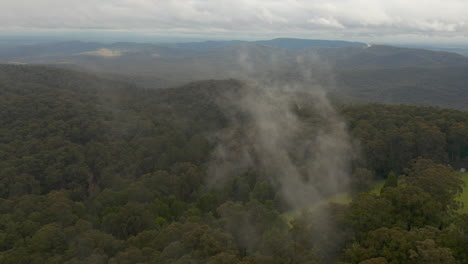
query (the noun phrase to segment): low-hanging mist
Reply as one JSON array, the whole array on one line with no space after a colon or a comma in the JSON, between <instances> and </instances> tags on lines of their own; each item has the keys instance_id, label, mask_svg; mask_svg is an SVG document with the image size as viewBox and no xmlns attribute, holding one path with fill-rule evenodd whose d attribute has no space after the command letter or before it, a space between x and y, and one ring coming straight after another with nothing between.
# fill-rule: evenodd
<instances>
[{"instance_id":1,"label":"low-hanging mist","mask_svg":"<svg viewBox=\"0 0 468 264\"><path fill-rule=\"evenodd\" d=\"M281 198L290 209L308 208L335 193L346 190L349 182L350 169L354 151L352 141L348 134L346 124L329 101L325 89L314 82L314 72L306 67L303 62L311 59L298 58L295 73L301 76L294 81L276 73L273 64L269 73L257 73L248 61L249 54L241 54L241 64L246 71L246 81L243 88L225 95L218 101L229 121L229 126L217 135L218 144L213 154L209 169L213 185L221 184L230 178L249 169L257 170L279 191ZM331 78L330 72L322 67L317 73L319 78Z\"/></svg>"}]
</instances>

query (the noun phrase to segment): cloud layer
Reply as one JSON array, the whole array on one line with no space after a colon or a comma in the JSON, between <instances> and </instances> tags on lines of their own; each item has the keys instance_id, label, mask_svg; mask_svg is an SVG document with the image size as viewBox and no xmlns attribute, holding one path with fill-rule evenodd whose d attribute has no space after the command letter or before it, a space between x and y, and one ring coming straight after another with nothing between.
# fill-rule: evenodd
<instances>
[{"instance_id":1,"label":"cloud layer","mask_svg":"<svg viewBox=\"0 0 468 264\"><path fill-rule=\"evenodd\" d=\"M161 33L215 33L220 34L237 33L290 34L309 32L328 32L345 35L400 35L405 34L436 35L468 37L468 1L464 0L346 0L178 0L50 0L0 0L0 31L37 30L122 30Z\"/></svg>"}]
</instances>

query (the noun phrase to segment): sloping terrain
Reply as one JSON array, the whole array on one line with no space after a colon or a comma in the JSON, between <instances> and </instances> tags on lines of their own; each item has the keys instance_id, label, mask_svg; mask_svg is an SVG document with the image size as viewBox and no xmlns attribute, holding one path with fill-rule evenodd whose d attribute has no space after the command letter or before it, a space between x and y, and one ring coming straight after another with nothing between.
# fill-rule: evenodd
<instances>
[{"instance_id":1,"label":"sloping terrain","mask_svg":"<svg viewBox=\"0 0 468 264\"><path fill-rule=\"evenodd\" d=\"M232 78L246 80L253 79L267 80L274 79L283 83L300 82L305 86L319 85L336 96L347 100L377 102L397 104L432 105L462 109L467 109L467 103L463 96L467 89L467 81L468 57L454 53L376 45L368 46L361 43L330 41L289 39L274 39L276 40L251 42L239 41L187 43L165 45L130 43L120 43L108 44L73 42L31 45L20 47L0 48L0 60L16 64L26 63L35 64L45 64L57 67L96 73L108 78L126 82L149 88L160 88L175 87L197 80Z\"/></svg>"},{"instance_id":2,"label":"sloping terrain","mask_svg":"<svg viewBox=\"0 0 468 264\"><path fill-rule=\"evenodd\" d=\"M0 65L0 263L225 263L226 259L236 264L309 262L316 259L327 264L359 257L357 264L369 256L360 256L357 246L372 245L388 232L404 240L405 249L397 249L399 256L411 262L415 258L410 252L417 250L423 242L433 241L430 248L458 261L466 259L466 241L459 231L466 227L466 216L457 216L458 204L455 199L462 191L462 179L445 164L466 159L468 144L468 113L459 111L428 107L380 105L353 105L335 106L346 123L347 130L361 145L349 156L358 156L349 172L351 191L357 197L348 205L331 204L325 214L310 215L306 214L287 220L281 215L291 210L273 176L254 162L215 187L208 169L219 140L216 133L236 131L253 119L244 112L229 108L252 86L236 80L212 80L195 82L176 88L151 90L85 73L48 67L25 65ZM298 100L284 108L301 123L300 136L290 142L299 146L310 144L311 132L321 131L323 125L312 100L304 92L296 95ZM367 192L373 179L388 176L380 196ZM288 150L291 160L310 155L299 147ZM235 146L243 142L243 134L234 134L231 143ZM267 167L277 168L278 164L268 163Z\"/></svg>"}]
</instances>

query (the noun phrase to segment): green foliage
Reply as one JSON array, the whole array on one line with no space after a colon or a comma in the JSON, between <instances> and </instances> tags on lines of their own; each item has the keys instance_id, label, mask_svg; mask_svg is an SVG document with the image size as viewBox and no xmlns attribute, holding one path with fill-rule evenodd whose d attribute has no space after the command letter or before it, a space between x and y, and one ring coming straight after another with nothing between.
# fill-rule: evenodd
<instances>
[{"instance_id":1,"label":"green foliage","mask_svg":"<svg viewBox=\"0 0 468 264\"><path fill-rule=\"evenodd\" d=\"M434 163L432 160L424 159L419 159L414 162L410 168L406 170L407 177L405 178L406 184L410 185L417 186L432 196L432 198L436 203L440 204L441 208L444 212L450 213L459 209L461 205L455 198L459 196L463 191L463 185L464 183L459 173L444 165Z\"/></svg>"},{"instance_id":2,"label":"green foliage","mask_svg":"<svg viewBox=\"0 0 468 264\"><path fill-rule=\"evenodd\" d=\"M359 244L355 243L345 251L345 258L352 263L422 263L455 263L455 260L450 249L442 247L435 242L434 239L439 231L429 228L418 229L411 231L404 231L398 228L382 228L369 232L368 238Z\"/></svg>"},{"instance_id":3,"label":"green foliage","mask_svg":"<svg viewBox=\"0 0 468 264\"><path fill-rule=\"evenodd\" d=\"M375 178L373 172L368 169L364 168L357 168L351 177L351 190L354 195L355 196L359 194L359 193L366 192L370 191Z\"/></svg>"},{"instance_id":4,"label":"green foliage","mask_svg":"<svg viewBox=\"0 0 468 264\"><path fill-rule=\"evenodd\" d=\"M404 168L408 167L411 160L421 157L429 159L442 164L459 162L463 159L462 150L468 146L468 133L464 132L468 126L468 115L464 112L436 108L432 107L396 106L372 104L372 105L348 106L342 107L342 112L349 120L349 126L353 135L361 142L364 162L368 168L377 172L379 176L385 177L392 171L398 175L402 173Z\"/></svg>"},{"instance_id":5,"label":"green foliage","mask_svg":"<svg viewBox=\"0 0 468 264\"><path fill-rule=\"evenodd\" d=\"M398 185L398 178L394 172L392 170L388 175L381 190L381 192L388 188L397 187Z\"/></svg>"},{"instance_id":6,"label":"green foliage","mask_svg":"<svg viewBox=\"0 0 468 264\"><path fill-rule=\"evenodd\" d=\"M361 143L364 157L353 164L354 171L351 180L356 199L348 206L333 204L309 214L300 215L288 223L281 214L287 209L275 183L254 166L247 171L241 171L217 188L212 188L206 167L215 143L212 135L227 125L227 120L217 102L223 93L239 90L242 84L236 81L208 81L168 90L146 90L84 74L43 67L0 65L0 263L319 263L333 263L339 260L357 263L460 263L467 259L467 217L456 215L461 203L456 199L462 191L462 182L459 175L443 164L463 162L463 152L468 146L468 113L433 108L377 105L341 107L352 133ZM376 177L387 175L387 179L380 195L367 193ZM298 114L317 126L312 109L299 109Z\"/></svg>"}]
</instances>

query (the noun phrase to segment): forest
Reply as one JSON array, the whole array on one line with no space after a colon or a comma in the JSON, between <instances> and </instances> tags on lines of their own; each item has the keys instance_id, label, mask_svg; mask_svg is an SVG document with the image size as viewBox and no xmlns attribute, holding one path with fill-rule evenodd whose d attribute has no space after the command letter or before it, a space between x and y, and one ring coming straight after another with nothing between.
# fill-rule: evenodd
<instances>
[{"instance_id":1,"label":"forest","mask_svg":"<svg viewBox=\"0 0 468 264\"><path fill-rule=\"evenodd\" d=\"M461 198L467 177L458 170L468 167L468 112L435 107L379 104L352 104L336 101L334 105L360 149L350 167L349 201L324 203L319 209L298 211L291 214L275 184L264 170L252 166L217 186L209 185L209 163L217 142L213 135L229 126L231 121L219 103L219 96L244 89L244 83L236 80L212 80L195 82L176 88L152 90L84 73L42 66L0 65L0 264L57 263L130 264L169 263L186 264L207 263L211 264L352 263L370 264L425 263L468 263L468 213ZM316 125L315 109L304 107L293 110L298 119ZM380 181L382 188L374 188Z\"/></svg>"}]
</instances>

